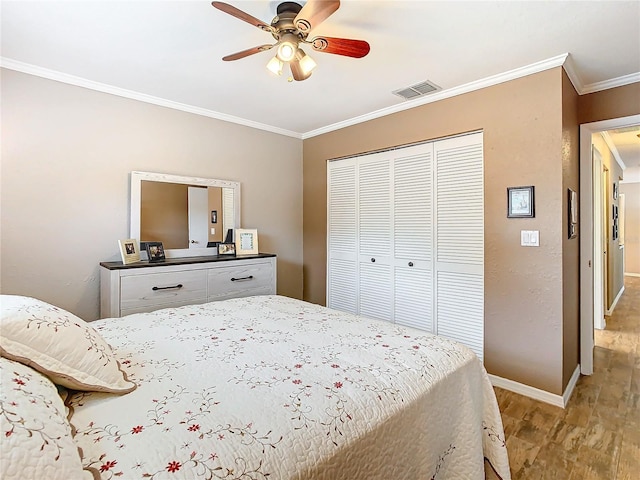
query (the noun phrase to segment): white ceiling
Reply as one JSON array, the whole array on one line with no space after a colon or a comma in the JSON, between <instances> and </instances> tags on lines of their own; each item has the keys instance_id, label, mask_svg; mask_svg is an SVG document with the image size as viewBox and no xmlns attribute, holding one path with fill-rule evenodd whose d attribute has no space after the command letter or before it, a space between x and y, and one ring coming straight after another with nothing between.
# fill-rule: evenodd
<instances>
[{"instance_id":1,"label":"white ceiling","mask_svg":"<svg viewBox=\"0 0 640 480\"><path fill-rule=\"evenodd\" d=\"M1 1L1 56L5 67L286 134L303 138L348 124L562 64L569 53L565 67L580 94L640 81L640 0L629 1L342 1L339 10L311 32L311 37L320 35L368 40L372 52L361 60L307 50L319 65L309 80L292 83L267 71L265 67L273 52L264 52L233 62L222 62L222 56L273 41L269 34L213 8L208 1ZM405 101L390 92L428 79L443 89L430 97ZM279 2L227 0L231 4L269 24Z\"/></svg>"}]
</instances>

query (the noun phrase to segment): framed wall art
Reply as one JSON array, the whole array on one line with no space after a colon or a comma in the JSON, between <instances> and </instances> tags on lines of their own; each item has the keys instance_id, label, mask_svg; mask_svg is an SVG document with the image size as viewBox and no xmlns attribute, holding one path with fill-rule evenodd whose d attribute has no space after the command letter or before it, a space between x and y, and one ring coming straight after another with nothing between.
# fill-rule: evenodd
<instances>
[{"instance_id":1,"label":"framed wall art","mask_svg":"<svg viewBox=\"0 0 640 480\"><path fill-rule=\"evenodd\" d=\"M569 188L568 191L568 217L569 215L568 224L568 238L571 239L577 236L578 213L577 210L577 193Z\"/></svg>"},{"instance_id":2,"label":"framed wall art","mask_svg":"<svg viewBox=\"0 0 640 480\"><path fill-rule=\"evenodd\" d=\"M256 229L237 229L235 233L236 241L236 252L238 255L257 254L258 252L258 234Z\"/></svg>"},{"instance_id":3,"label":"framed wall art","mask_svg":"<svg viewBox=\"0 0 640 480\"><path fill-rule=\"evenodd\" d=\"M140 261L140 253L137 239L125 239L118 241L123 264L129 264L134 263Z\"/></svg>"},{"instance_id":4,"label":"framed wall art","mask_svg":"<svg viewBox=\"0 0 640 480\"><path fill-rule=\"evenodd\" d=\"M507 218L531 218L535 217L534 186L523 186L519 187L507 187L508 203L508 209Z\"/></svg>"}]
</instances>

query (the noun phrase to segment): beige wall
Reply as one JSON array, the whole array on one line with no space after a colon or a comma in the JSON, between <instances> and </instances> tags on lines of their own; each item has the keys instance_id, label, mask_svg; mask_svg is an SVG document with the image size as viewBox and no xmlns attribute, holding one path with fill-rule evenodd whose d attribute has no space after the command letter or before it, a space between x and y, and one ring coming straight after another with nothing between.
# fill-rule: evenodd
<instances>
[{"instance_id":1,"label":"beige wall","mask_svg":"<svg viewBox=\"0 0 640 480\"><path fill-rule=\"evenodd\" d=\"M261 250L278 254L278 293L298 298L302 297L302 140L119 97L3 69L1 87L2 121L1 144L1 293L31 295L58 305L88 320L98 318L99 261L119 259L117 240L129 236L129 173L134 170L241 181L242 226L259 229Z\"/></svg>"},{"instance_id":2,"label":"beige wall","mask_svg":"<svg viewBox=\"0 0 640 480\"><path fill-rule=\"evenodd\" d=\"M490 373L561 395L565 381L563 373L564 350L562 333L565 325L573 332L577 318L568 318L574 307L565 309L563 301L563 276L574 276L572 264L575 260L563 264L565 220L562 214L566 201L564 168L568 168L566 184L574 184L575 145L571 145L571 151L563 155L563 142L568 138L575 142L575 118L563 118L563 75L561 67L384 117L304 140L304 299L324 305L326 274L326 160L332 158L480 129L484 131L485 189L485 365ZM536 217L532 219L506 219L506 187L534 184ZM520 233L522 229L540 231L541 247L520 247ZM567 357L575 357L575 345L567 348ZM573 370L577 364L573 360L568 369ZM575 101L566 94L568 105Z\"/></svg>"},{"instance_id":3,"label":"beige wall","mask_svg":"<svg viewBox=\"0 0 640 480\"><path fill-rule=\"evenodd\" d=\"M569 201L568 190L571 189L579 194L580 177L579 172L579 127L577 115L578 95L565 72L563 70L562 82L562 189L564 197L562 201L562 247L563 251L562 260L563 324L562 328L563 362L562 389L565 389L580 360L579 340L580 336L580 267L579 263L580 255L580 231L575 238L569 239Z\"/></svg>"},{"instance_id":4,"label":"beige wall","mask_svg":"<svg viewBox=\"0 0 640 480\"><path fill-rule=\"evenodd\" d=\"M580 124L589 123L634 115L640 113L640 81L632 84L589 94L580 96L578 102L578 119Z\"/></svg>"},{"instance_id":5,"label":"beige wall","mask_svg":"<svg viewBox=\"0 0 640 480\"><path fill-rule=\"evenodd\" d=\"M620 193L625 195L625 244L624 251L625 273L636 275L640 275L640 183L624 183L620 184Z\"/></svg>"}]
</instances>

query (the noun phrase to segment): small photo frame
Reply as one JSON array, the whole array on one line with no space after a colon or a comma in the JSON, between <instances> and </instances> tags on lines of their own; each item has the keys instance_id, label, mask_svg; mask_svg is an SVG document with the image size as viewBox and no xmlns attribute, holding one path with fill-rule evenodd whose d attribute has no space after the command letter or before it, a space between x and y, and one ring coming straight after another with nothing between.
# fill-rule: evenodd
<instances>
[{"instance_id":1,"label":"small photo frame","mask_svg":"<svg viewBox=\"0 0 640 480\"><path fill-rule=\"evenodd\" d=\"M239 255L258 254L258 234L256 229L237 229L235 233L236 243L236 253Z\"/></svg>"},{"instance_id":2,"label":"small photo frame","mask_svg":"<svg viewBox=\"0 0 640 480\"><path fill-rule=\"evenodd\" d=\"M613 184L613 199L616 200L618 199L618 195L619 191L618 184L619 183L615 182Z\"/></svg>"},{"instance_id":3,"label":"small photo frame","mask_svg":"<svg viewBox=\"0 0 640 480\"><path fill-rule=\"evenodd\" d=\"M137 239L125 239L118 241L123 264L128 264L135 263L140 261L140 253Z\"/></svg>"},{"instance_id":4,"label":"small photo frame","mask_svg":"<svg viewBox=\"0 0 640 480\"><path fill-rule=\"evenodd\" d=\"M520 187L507 187L508 203L508 209L507 218L535 218L534 190L534 186L522 186Z\"/></svg>"},{"instance_id":5,"label":"small photo frame","mask_svg":"<svg viewBox=\"0 0 640 480\"><path fill-rule=\"evenodd\" d=\"M236 247L235 243L219 243L218 246L218 255L221 256L235 256L236 254Z\"/></svg>"},{"instance_id":6,"label":"small photo frame","mask_svg":"<svg viewBox=\"0 0 640 480\"><path fill-rule=\"evenodd\" d=\"M165 254L162 242L146 242L146 249L149 261L152 262L165 261Z\"/></svg>"},{"instance_id":7,"label":"small photo frame","mask_svg":"<svg viewBox=\"0 0 640 480\"><path fill-rule=\"evenodd\" d=\"M218 219L217 210L212 210L211 213L211 222L212 224L216 224Z\"/></svg>"}]
</instances>

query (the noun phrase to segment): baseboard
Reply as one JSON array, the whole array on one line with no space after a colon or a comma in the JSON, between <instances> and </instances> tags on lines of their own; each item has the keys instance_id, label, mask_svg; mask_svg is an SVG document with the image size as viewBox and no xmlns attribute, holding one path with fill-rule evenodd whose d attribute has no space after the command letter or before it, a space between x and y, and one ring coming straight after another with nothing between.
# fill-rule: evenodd
<instances>
[{"instance_id":1,"label":"baseboard","mask_svg":"<svg viewBox=\"0 0 640 480\"><path fill-rule=\"evenodd\" d=\"M612 303L611 307L604 313L609 316L611 316L617 304L625 289L624 284Z\"/></svg>"},{"instance_id":2,"label":"baseboard","mask_svg":"<svg viewBox=\"0 0 640 480\"><path fill-rule=\"evenodd\" d=\"M640 273L629 273L625 272L624 275L625 276L636 277L640 277Z\"/></svg>"},{"instance_id":3,"label":"baseboard","mask_svg":"<svg viewBox=\"0 0 640 480\"><path fill-rule=\"evenodd\" d=\"M563 408L567 405L580 376L580 365L578 365L574 371L570 380L568 383L563 395L554 394L540 389L491 374L488 375L492 385L507 390L556 406Z\"/></svg>"}]
</instances>

